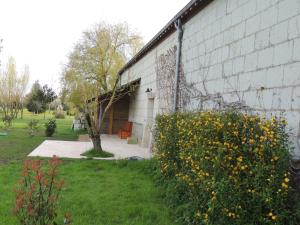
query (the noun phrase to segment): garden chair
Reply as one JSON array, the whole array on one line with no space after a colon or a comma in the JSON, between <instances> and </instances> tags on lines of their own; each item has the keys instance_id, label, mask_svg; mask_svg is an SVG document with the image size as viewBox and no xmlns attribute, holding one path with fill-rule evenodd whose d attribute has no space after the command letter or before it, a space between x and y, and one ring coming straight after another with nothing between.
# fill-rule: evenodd
<instances>
[{"instance_id":1,"label":"garden chair","mask_svg":"<svg viewBox=\"0 0 300 225\"><path fill-rule=\"evenodd\" d=\"M131 136L132 132L132 122L126 122L118 132L118 136L122 139L126 139Z\"/></svg>"}]
</instances>

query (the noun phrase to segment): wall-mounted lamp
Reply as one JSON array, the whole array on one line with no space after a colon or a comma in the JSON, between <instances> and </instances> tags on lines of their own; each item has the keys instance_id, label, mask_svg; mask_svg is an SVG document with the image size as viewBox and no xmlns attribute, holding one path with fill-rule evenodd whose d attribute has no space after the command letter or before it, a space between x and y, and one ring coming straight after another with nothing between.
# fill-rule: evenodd
<instances>
[{"instance_id":1,"label":"wall-mounted lamp","mask_svg":"<svg viewBox=\"0 0 300 225\"><path fill-rule=\"evenodd\" d=\"M152 92L152 89L151 88L147 88L145 92L148 93Z\"/></svg>"},{"instance_id":2,"label":"wall-mounted lamp","mask_svg":"<svg viewBox=\"0 0 300 225\"><path fill-rule=\"evenodd\" d=\"M145 92L147 95L148 99L154 99L155 98L155 94L152 90L152 88L147 88Z\"/></svg>"}]
</instances>

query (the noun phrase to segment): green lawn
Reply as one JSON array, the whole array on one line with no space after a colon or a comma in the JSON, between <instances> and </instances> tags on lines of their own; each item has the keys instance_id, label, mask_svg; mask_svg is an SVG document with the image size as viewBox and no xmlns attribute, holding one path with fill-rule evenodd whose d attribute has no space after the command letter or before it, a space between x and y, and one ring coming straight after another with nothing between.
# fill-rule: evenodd
<instances>
[{"instance_id":1,"label":"green lawn","mask_svg":"<svg viewBox=\"0 0 300 225\"><path fill-rule=\"evenodd\" d=\"M28 112L24 112L24 119L17 119L13 121L13 127L8 130L9 131L5 130L2 121L0 121L0 132L7 132L9 136L0 136L0 163L7 162L7 161L23 159L27 155L36 147L43 141L46 139L74 140L78 139L78 133L71 131L72 117L67 117L64 119L58 119L57 124L58 128L56 133L54 134L52 138L46 138L44 134L44 124L48 118L52 118L52 114L47 112L46 116L46 120L43 119L45 115L33 115ZM33 118L39 120L39 129L37 135L33 137L29 137L28 122Z\"/></svg>"},{"instance_id":2,"label":"green lawn","mask_svg":"<svg viewBox=\"0 0 300 225\"><path fill-rule=\"evenodd\" d=\"M149 161L108 161L88 160L84 159L80 160L68 160L64 159L60 169L60 175L65 181L65 187L63 190L59 209L58 222L62 224L63 215L66 211L71 213L75 224L82 225L145 225L149 224L164 225L169 225L174 224L170 211L162 200L161 192L154 184L153 180L147 173ZM34 137L29 137L26 127L32 115L27 113L24 120L16 120L7 137L0 137L0 225L18 225L18 222L11 212L14 204L14 196L13 189L18 179L20 178L22 163L28 153L45 139L43 132L44 129L42 120L43 116L39 116L41 126L38 135ZM70 130L72 118L67 118L62 120L57 120L58 130L53 139L72 140L77 138L78 134ZM4 130L0 128L0 132Z\"/></svg>"}]
</instances>

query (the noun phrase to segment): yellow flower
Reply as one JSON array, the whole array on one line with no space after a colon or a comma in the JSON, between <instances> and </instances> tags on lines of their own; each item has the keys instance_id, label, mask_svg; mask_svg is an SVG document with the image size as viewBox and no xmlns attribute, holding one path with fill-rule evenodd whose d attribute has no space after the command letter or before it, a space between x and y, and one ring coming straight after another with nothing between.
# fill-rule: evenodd
<instances>
[{"instance_id":1,"label":"yellow flower","mask_svg":"<svg viewBox=\"0 0 300 225\"><path fill-rule=\"evenodd\" d=\"M286 120L282 118L281 121L283 124L287 125L288 124Z\"/></svg>"},{"instance_id":2,"label":"yellow flower","mask_svg":"<svg viewBox=\"0 0 300 225\"><path fill-rule=\"evenodd\" d=\"M251 139L249 141L250 144L254 144L255 142L255 140Z\"/></svg>"},{"instance_id":3,"label":"yellow flower","mask_svg":"<svg viewBox=\"0 0 300 225\"><path fill-rule=\"evenodd\" d=\"M231 212L230 213L229 211L228 216L234 219L236 218L236 214Z\"/></svg>"},{"instance_id":4,"label":"yellow flower","mask_svg":"<svg viewBox=\"0 0 300 225\"><path fill-rule=\"evenodd\" d=\"M288 187L288 185L287 184L283 182L281 185L283 188L287 189Z\"/></svg>"}]
</instances>

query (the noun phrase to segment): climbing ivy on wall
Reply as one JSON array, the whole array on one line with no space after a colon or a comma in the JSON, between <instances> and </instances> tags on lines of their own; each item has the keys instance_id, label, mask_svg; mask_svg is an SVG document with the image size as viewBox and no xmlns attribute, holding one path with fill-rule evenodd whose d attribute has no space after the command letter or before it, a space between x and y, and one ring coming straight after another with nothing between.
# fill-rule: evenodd
<instances>
[{"instance_id":1,"label":"climbing ivy on wall","mask_svg":"<svg viewBox=\"0 0 300 225\"><path fill-rule=\"evenodd\" d=\"M176 73L175 75L176 65L176 56L177 48L178 47L174 46L168 50L167 50L166 54L162 54L158 57L156 59L157 89L158 93L159 107L162 113L170 113L174 107L175 83L175 79ZM199 92L193 83L188 83L184 74L183 65L181 62L180 70L179 81L178 104L180 111L186 111L191 103L192 98L200 94Z\"/></svg>"}]
</instances>

